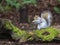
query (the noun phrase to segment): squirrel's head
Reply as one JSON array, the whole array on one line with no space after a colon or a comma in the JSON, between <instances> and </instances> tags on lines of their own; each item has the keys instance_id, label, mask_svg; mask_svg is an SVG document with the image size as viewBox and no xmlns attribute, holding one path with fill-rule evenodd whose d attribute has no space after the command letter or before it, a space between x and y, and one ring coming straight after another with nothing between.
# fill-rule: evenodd
<instances>
[{"instance_id":1,"label":"squirrel's head","mask_svg":"<svg viewBox=\"0 0 60 45\"><path fill-rule=\"evenodd\" d=\"M34 17L34 20L38 18L38 16L36 14Z\"/></svg>"},{"instance_id":2,"label":"squirrel's head","mask_svg":"<svg viewBox=\"0 0 60 45\"><path fill-rule=\"evenodd\" d=\"M34 19L32 22L35 24L39 24L41 21L40 22L41 18L41 17L37 15L36 16L35 14Z\"/></svg>"}]
</instances>

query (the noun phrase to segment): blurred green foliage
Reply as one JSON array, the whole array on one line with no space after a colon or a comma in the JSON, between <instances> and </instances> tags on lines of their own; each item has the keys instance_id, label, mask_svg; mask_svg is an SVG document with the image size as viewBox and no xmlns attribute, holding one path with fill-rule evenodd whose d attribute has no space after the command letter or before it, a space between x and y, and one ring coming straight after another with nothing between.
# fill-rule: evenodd
<instances>
[{"instance_id":1,"label":"blurred green foliage","mask_svg":"<svg viewBox=\"0 0 60 45\"><path fill-rule=\"evenodd\" d=\"M9 5L13 7L14 6L17 10L22 6L25 4L30 4L30 3L34 5L38 2L35 0L6 0L8 6Z\"/></svg>"},{"instance_id":2,"label":"blurred green foliage","mask_svg":"<svg viewBox=\"0 0 60 45\"><path fill-rule=\"evenodd\" d=\"M5 12L11 10L11 7L6 5L7 6L2 6L0 3L0 11Z\"/></svg>"},{"instance_id":3,"label":"blurred green foliage","mask_svg":"<svg viewBox=\"0 0 60 45\"><path fill-rule=\"evenodd\" d=\"M17 9L18 11L20 7L26 5L24 4L29 4L36 5L37 1L35 0L5 0L6 2L5 1L6 5L7 6L3 6L1 3L2 3L2 0L0 1L0 10L4 12L4 11L8 11L13 7L15 7L17 12Z\"/></svg>"},{"instance_id":4,"label":"blurred green foliage","mask_svg":"<svg viewBox=\"0 0 60 45\"><path fill-rule=\"evenodd\" d=\"M60 4L60 0L56 0L59 2Z\"/></svg>"},{"instance_id":5,"label":"blurred green foliage","mask_svg":"<svg viewBox=\"0 0 60 45\"><path fill-rule=\"evenodd\" d=\"M54 11L59 14L60 14L60 8L56 6L55 8L54 6Z\"/></svg>"},{"instance_id":6,"label":"blurred green foliage","mask_svg":"<svg viewBox=\"0 0 60 45\"><path fill-rule=\"evenodd\" d=\"M18 2L16 1L18 0L6 0L7 4L8 5L12 6L13 8L13 6L18 9L20 7L20 3Z\"/></svg>"},{"instance_id":7,"label":"blurred green foliage","mask_svg":"<svg viewBox=\"0 0 60 45\"><path fill-rule=\"evenodd\" d=\"M57 0L58 4L58 5L53 8L56 13L60 14L60 0Z\"/></svg>"}]
</instances>

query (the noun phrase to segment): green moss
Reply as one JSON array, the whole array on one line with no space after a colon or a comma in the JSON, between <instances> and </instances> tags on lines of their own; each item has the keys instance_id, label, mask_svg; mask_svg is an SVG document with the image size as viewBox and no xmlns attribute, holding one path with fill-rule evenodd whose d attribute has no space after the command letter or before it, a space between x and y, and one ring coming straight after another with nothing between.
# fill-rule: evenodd
<instances>
[{"instance_id":1,"label":"green moss","mask_svg":"<svg viewBox=\"0 0 60 45\"><path fill-rule=\"evenodd\" d=\"M5 20L4 23L4 28L9 29L12 31L11 35L14 40L17 40L23 37L26 41L27 39L30 35L31 34L29 34L25 31L20 29L14 25L12 23L10 20Z\"/></svg>"},{"instance_id":2,"label":"green moss","mask_svg":"<svg viewBox=\"0 0 60 45\"><path fill-rule=\"evenodd\" d=\"M50 27L45 29L39 30L34 31L35 35L43 41L50 41L54 39L56 36L57 38L58 32L56 31L57 30L52 27ZM42 34L45 33L48 32L50 34L44 35Z\"/></svg>"}]
</instances>

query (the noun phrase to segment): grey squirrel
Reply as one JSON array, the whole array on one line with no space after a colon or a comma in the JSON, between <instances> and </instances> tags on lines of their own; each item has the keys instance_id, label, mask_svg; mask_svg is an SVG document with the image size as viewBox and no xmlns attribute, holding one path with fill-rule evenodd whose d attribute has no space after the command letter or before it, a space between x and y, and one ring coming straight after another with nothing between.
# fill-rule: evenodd
<instances>
[{"instance_id":1,"label":"grey squirrel","mask_svg":"<svg viewBox=\"0 0 60 45\"><path fill-rule=\"evenodd\" d=\"M34 20L32 22L36 24L37 24L37 29L41 30L39 29L44 28L46 28L50 26L51 26L52 18L52 13L49 11L44 11L41 13L41 17L37 15L34 16Z\"/></svg>"}]
</instances>

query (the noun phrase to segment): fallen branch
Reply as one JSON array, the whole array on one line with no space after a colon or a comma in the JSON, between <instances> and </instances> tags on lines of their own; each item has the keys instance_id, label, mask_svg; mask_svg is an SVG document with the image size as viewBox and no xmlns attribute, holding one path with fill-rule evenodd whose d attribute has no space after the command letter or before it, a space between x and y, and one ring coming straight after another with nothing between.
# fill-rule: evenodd
<instances>
[{"instance_id":1,"label":"fallen branch","mask_svg":"<svg viewBox=\"0 0 60 45\"><path fill-rule=\"evenodd\" d=\"M52 27L53 28L50 27L45 29L39 30L35 30L31 32L27 32L23 30L20 29L14 25L13 24L10 20L6 19L0 19L0 21L4 27L4 28L9 29L13 32L11 32L11 37L15 40L19 40L20 42L24 42L28 40L39 39L37 40L48 41L52 41L53 39L57 39L56 38L60 40L60 35L59 37L60 34L56 29ZM43 32L43 36L42 34ZM58 37L59 38L57 38L57 37Z\"/></svg>"}]
</instances>

